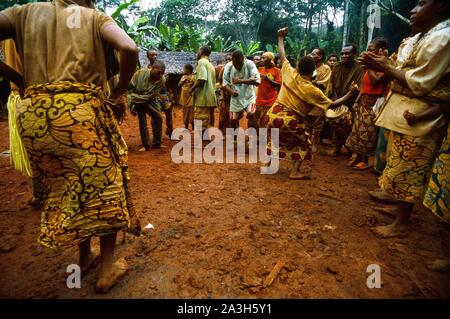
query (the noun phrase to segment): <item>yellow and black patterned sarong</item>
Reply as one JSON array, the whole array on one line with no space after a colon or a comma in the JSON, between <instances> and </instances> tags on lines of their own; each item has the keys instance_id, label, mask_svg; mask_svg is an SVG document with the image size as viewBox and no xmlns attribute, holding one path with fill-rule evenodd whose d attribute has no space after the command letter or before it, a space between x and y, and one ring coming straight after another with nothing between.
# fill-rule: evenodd
<instances>
[{"instance_id":1,"label":"yellow and black patterned sarong","mask_svg":"<svg viewBox=\"0 0 450 319\"><path fill-rule=\"evenodd\" d=\"M443 129L439 129L428 135L423 137L415 137L395 132L390 131L389 142L390 148L386 166L379 180L380 187L387 193L399 201L414 203L418 202L423 196L425 190L425 186L433 166L433 162L440 147L443 135Z\"/></svg>"},{"instance_id":2,"label":"yellow and black patterned sarong","mask_svg":"<svg viewBox=\"0 0 450 319\"><path fill-rule=\"evenodd\" d=\"M135 216L128 189L129 176L127 170L127 146L122 136L113 112L104 99L101 89L95 86L69 82L60 82L29 87L17 110L19 131L30 160L34 185L39 185L44 203L41 218L41 233L38 240L40 244L52 248L66 248L80 243L93 236L103 236L136 226Z\"/></svg>"}]
</instances>

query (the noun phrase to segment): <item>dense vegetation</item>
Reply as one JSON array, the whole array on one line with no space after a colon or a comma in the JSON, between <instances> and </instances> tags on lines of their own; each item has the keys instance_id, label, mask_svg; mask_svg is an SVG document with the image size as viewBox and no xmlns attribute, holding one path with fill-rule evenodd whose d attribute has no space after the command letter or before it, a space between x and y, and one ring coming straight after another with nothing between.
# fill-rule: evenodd
<instances>
[{"instance_id":1,"label":"dense vegetation","mask_svg":"<svg viewBox=\"0 0 450 319\"><path fill-rule=\"evenodd\" d=\"M96 4L99 9L111 14L120 25L125 29L141 48L150 48L173 51L195 51L203 44L210 44L214 51L226 52L238 48L242 50L248 55L267 50L276 51L276 30L284 25L290 27L291 31L287 41L287 52L292 55L302 54L317 46L325 48L328 53L339 52L343 42L354 42L361 50L365 48L370 37L383 36L389 38L391 49L395 48L404 37L408 35L409 25L404 17L409 17L409 12L416 2L415 0L304 0L300 1L282 0L162 0L158 6L146 7L143 0L97 0ZM367 9L370 4L377 2L382 7L381 28L375 28L371 35L366 23L368 15ZM19 3L36 2L20 0L3 0L0 4L0 9ZM156 3L156 1L146 1L146 3Z\"/></svg>"}]
</instances>

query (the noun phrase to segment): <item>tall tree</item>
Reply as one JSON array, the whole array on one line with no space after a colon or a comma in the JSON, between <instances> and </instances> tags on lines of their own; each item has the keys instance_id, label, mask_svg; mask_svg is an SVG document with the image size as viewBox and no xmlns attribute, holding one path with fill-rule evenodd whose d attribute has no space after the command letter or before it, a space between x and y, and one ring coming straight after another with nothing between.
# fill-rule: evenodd
<instances>
[{"instance_id":1,"label":"tall tree","mask_svg":"<svg viewBox=\"0 0 450 319\"><path fill-rule=\"evenodd\" d=\"M343 25L343 47L347 42L348 44L349 34L349 18L350 4L350 0L345 0L344 18Z\"/></svg>"}]
</instances>

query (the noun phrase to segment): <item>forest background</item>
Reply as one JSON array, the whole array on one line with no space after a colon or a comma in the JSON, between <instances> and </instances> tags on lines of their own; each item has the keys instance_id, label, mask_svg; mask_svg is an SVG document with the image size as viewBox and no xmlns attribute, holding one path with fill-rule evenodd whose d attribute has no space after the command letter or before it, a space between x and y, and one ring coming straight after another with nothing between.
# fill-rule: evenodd
<instances>
[{"instance_id":1,"label":"forest background","mask_svg":"<svg viewBox=\"0 0 450 319\"><path fill-rule=\"evenodd\" d=\"M328 54L339 53L344 43L352 42L358 46L359 51L365 50L371 38L382 36L388 38L390 51L395 50L403 38L409 35L409 13L416 3L416 0L303 0L299 1L285 0L108 0L96 0L97 8L111 15L117 22L135 41L140 48L170 51L196 52L201 45L209 44L215 52L228 52L238 49L242 50L248 57L266 51L277 52L276 35L279 28L287 26L291 29L286 42L287 52L294 58L308 53L314 47L324 48ZM16 4L21 4L38 1L14 0L1 0L0 10ZM375 18L372 23L368 23L371 17Z\"/></svg>"}]
</instances>

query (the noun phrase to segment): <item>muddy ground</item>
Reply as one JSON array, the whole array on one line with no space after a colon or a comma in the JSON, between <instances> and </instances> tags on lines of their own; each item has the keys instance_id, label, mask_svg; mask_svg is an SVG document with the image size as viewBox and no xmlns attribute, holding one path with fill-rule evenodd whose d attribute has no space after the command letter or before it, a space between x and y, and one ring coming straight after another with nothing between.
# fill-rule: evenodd
<instances>
[{"instance_id":1,"label":"muddy ground","mask_svg":"<svg viewBox=\"0 0 450 319\"><path fill-rule=\"evenodd\" d=\"M372 226L389 223L392 219L377 212L377 207L390 207L371 200L366 192L377 187L377 177L369 171L352 171L345 166L347 154L333 159L316 155L314 167L314 179L307 181L288 180L289 167L285 162L277 175L260 175L258 164L175 164L171 161L170 148L138 153L140 141L137 118L130 117L121 127L130 149L129 158L135 202L141 214L143 224L152 223L155 229L138 238L128 235L124 244L120 234L116 254L126 258L130 266L129 274L105 296L94 293L95 270L82 279L82 289L68 289L66 285L66 267L77 262L77 249L54 251L39 248L36 243L39 230L40 213L25 204L32 195L29 180L11 169L8 158L0 157L0 298L424 298L450 298L450 274L430 272L424 265L428 259L450 256L450 232L430 213L421 206L416 207L408 238L379 239L370 230ZM368 289L367 284L367 267L372 264L380 264L382 285L381 289ZM270 286L263 287L265 279L279 261L285 261L285 265ZM7 122L0 123L0 153L8 149ZM181 124L181 112L176 110L176 128ZM164 139L165 145L172 146L177 142Z\"/></svg>"}]
</instances>

